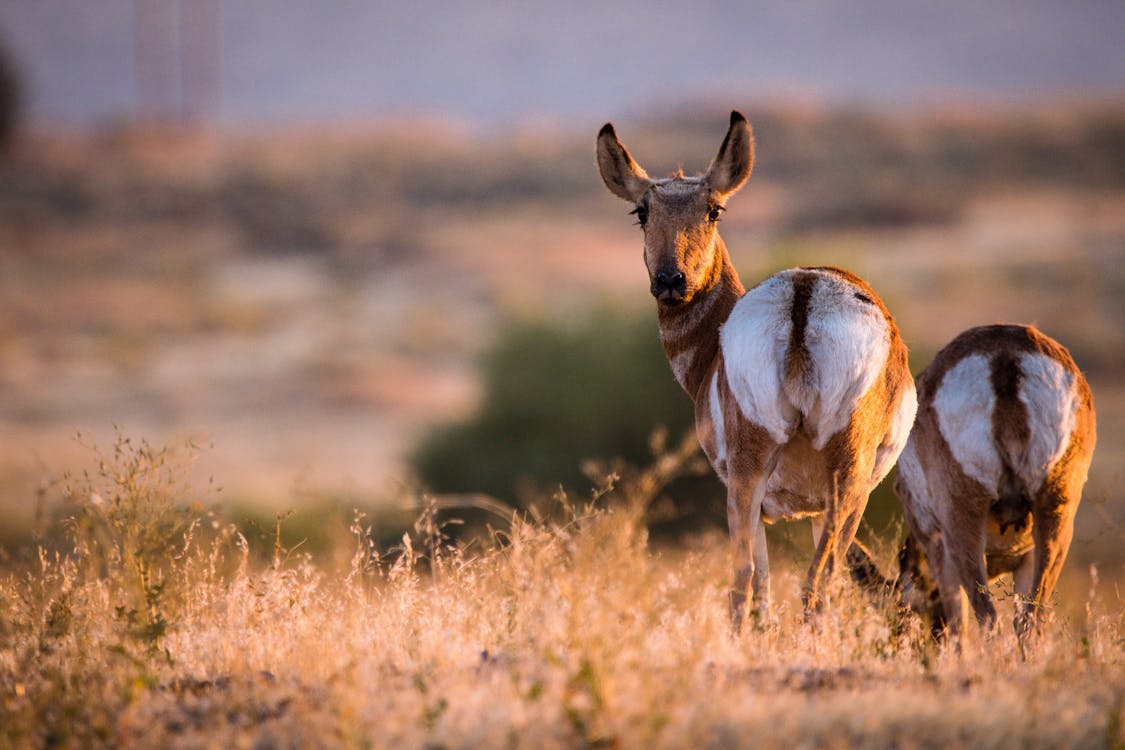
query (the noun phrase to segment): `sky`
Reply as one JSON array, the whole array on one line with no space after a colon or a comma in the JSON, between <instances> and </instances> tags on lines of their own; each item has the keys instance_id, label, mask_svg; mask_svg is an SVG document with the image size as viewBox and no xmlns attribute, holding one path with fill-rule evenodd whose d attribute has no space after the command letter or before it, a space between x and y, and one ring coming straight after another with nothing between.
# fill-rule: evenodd
<instances>
[{"instance_id":1,"label":"sky","mask_svg":"<svg viewBox=\"0 0 1125 750\"><path fill-rule=\"evenodd\" d=\"M534 118L601 117L694 99L748 101L782 95L846 102L904 105L961 97L1015 101L1062 94L1125 92L1125 3L1120 0L805 0L759 3L713 0L669 3L658 0L529 0L525 2L416 0L403 2L365 0L0 0L0 38L24 75L26 111L33 122L88 126L178 108L181 81L173 51L188 50L191 107L203 118L237 126L290 121L338 121L421 114L487 124Z\"/></svg>"}]
</instances>

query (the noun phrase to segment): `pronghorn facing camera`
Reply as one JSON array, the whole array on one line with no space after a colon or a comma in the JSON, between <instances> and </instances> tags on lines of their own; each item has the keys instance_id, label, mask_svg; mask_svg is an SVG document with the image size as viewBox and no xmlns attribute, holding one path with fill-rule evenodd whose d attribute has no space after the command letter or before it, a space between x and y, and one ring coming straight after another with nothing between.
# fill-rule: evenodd
<instances>
[{"instance_id":1,"label":"pronghorn facing camera","mask_svg":"<svg viewBox=\"0 0 1125 750\"><path fill-rule=\"evenodd\" d=\"M895 488L903 506L911 534L900 557L902 594L911 605L943 619L953 637L961 636L968 598L979 625L991 632L997 615L988 592L988 580L1012 572L1017 599L1014 626L1021 643L1038 623L1041 607L1054 589L1071 541L1074 520L1095 445L1095 414L1089 386L1065 348L1030 325L991 325L966 330L945 347L918 377L919 410L910 438L898 462Z\"/></svg>"},{"instance_id":2,"label":"pronghorn facing camera","mask_svg":"<svg viewBox=\"0 0 1125 750\"><path fill-rule=\"evenodd\" d=\"M826 267L789 269L768 278L746 293L716 228L726 203L751 174L754 141L746 118L733 111L729 129L714 161L702 176L652 179L632 158L608 123L600 131L596 148L601 175L610 192L630 202L644 234L644 257L657 306L660 337L678 381L695 402L696 432L718 476L727 486L728 525L733 549L733 580L730 595L732 626L737 632L744 618L747 589L752 585L754 611L764 617L769 605L768 559L763 522L811 516L816 548L802 594L807 612L822 604L824 579L843 558L861 567L861 548L850 549L870 492L889 471L907 439L917 404L905 346L886 307L866 283L847 271Z\"/></svg>"}]
</instances>

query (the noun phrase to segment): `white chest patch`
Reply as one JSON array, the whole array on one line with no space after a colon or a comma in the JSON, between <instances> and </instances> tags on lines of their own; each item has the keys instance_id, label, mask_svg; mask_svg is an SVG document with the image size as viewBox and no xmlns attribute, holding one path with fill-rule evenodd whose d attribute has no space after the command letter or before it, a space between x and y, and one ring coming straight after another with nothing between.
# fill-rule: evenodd
<instances>
[{"instance_id":1,"label":"white chest patch","mask_svg":"<svg viewBox=\"0 0 1125 750\"><path fill-rule=\"evenodd\" d=\"M695 352L695 348L688 348L675 356L670 362L671 368L676 379L680 383L681 387L687 388L686 383L687 376L694 362Z\"/></svg>"},{"instance_id":2,"label":"white chest patch","mask_svg":"<svg viewBox=\"0 0 1125 750\"><path fill-rule=\"evenodd\" d=\"M1033 491L1038 490L1050 469L1061 457L1067 446L1075 426L1079 402L1074 375L1054 359L1035 353L1026 353L1020 357L1019 365L1022 375L1018 395L1027 410L1030 432L1030 440L1025 453L1015 467L1026 486Z\"/></svg>"},{"instance_id":3,"label":"white chest patch","mask_svg":"<svg viewBox=\"0 0 1125 750\"><path fill-rule=\"evenodd\" d=\"M974 354L963 358L945 374L934 396L933 402L940 432L965 475L979 482L991 493L996 493L1002 471L1002 463L995 444L992 423L995 401L991 380L989 360L984 355Z\"/></svg>"}]
</instances>

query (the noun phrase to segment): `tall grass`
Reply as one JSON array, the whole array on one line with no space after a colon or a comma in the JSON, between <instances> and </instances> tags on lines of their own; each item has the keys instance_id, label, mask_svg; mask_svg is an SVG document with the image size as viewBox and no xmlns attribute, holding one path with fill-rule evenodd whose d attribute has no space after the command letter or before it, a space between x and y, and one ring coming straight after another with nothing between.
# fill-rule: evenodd
<instances>
[{"instance_id":1,"label":"tall grass","mask_svg":"<svg viewBox=\"0 0 1125 750\"><path fill-rule=\"evenodd\" d=\"M877 607L840 581L828 612L812 623L800 617L797 569L775 560L776 620L736 639L729 636L726 611L727 551L722 535L706 534L675 548L653 548L644 529L645 509L679 459L673 454L601 488L590 501L559 496L562 512L539 521L516 515L488 541L454 547L431 508L394 549L380 548L368 519L357 513L350 530L351 550L338 567L278 546L257 562L243 537L199 508L182 488L168 452L120 440L95 473L71 484L70 543L41 549L32 565L0 578L0 745L8 747L742 747L1110 747L1122 745L1122 601L1091 593L1074 612L1058 612L1031 657L1022 661L1010 633L958 655L932 642L920 623L899 617L891 601Z\"/></svg>"}]
</instances>

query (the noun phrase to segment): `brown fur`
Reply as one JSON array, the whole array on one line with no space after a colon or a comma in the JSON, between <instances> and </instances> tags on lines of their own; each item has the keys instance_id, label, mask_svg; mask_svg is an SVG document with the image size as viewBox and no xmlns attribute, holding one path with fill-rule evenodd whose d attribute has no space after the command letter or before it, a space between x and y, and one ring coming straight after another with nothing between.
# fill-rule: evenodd
<instances>
[{"instance_id":1,"label":"brown fur","mask_svg":"<svg viewBox=\"0 0 1125 750\"><path fill-rule=\"evenodd\" d=\"M972 328L954 339L917 378L919 409L911 440L935 505L942 504L947 527L935 537L927 537L917 526L915 499L901 474L895 485L912 531L900 560L900 589L907 592L908 604L921 611L929 609L936 622L945 622L951 632L960 635L965 614L961 591L966 593L978 624L990 631L994 626L997 614L988 593L988 581L1008 572L1016 575L1017 600L1015 627L1022 643L1037 626L1042 607L1052 592L1069 548L1073 524L1096 439L1096 419L1089 386L1065 348L1031 326L997 325ZM934 399L946 374L961 360L976 353L989 357L989 384L995 396L991 432L1004 466L998 488L986 488L963 471L940 429ZM1064 453L1045 473L1041 487L1027 487L1007 458L1026 452L1032 438L1029 408L1019 396L1023 375L1017 363L1024 353L1036 353L1053 359L1072 375L1078 401L1075 424ZM939 591L940 607L933 608L931 594Z\"/></svg>"},{"instance_id":2,"label":"brown fur","mask_svg":"<svg viewBox=\"0 0 1125 750\"><path fill-rule=\"evenodd\" d=\"M700 389L709 381L710 363L714 362L719 352L719 329L728 317L735 304L745 291L731 262L721 238L716 238L718 248L713 269L709 274L706 288L694 305L658 306L658 319L661 341L670 362L686 352L692 352L693 366L689 368L687 376L682 385L686 392L696 401L707 398L707 393L700 395Z\"/></svg>"},{"instance_id":3,"label":"brown fur","mask_svg":"<svg viewBox=\"0 0 1125 750\"><path fill-rule=\"evenodd\" d=\"M808 360L809 356L805 342L805 334L813 289L818 277L812 273L805 273L795 276L794 281L792 319L792 326L786 354L785 369L785 378L791 382L804 382L810 369Z\"/></svg>"}]
</instances>

